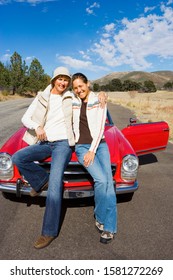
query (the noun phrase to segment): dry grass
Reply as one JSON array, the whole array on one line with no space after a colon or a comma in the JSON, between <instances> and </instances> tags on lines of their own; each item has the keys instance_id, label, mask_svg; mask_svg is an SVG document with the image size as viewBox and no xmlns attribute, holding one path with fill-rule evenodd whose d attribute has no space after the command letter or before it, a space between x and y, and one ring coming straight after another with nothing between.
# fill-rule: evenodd
<instances>
[{"instance_id":1,"label":"dry grass","mask_svg":"<svg viewBox=\"0 0 173 280\"><path fill-rule=\"evenodd\" d=\"M159 121L163 120L167 122L169 124L170 130L170 140L173 140L173 92L163 91L158 91L155 93L139 93L134 91L132 92L109 92L108 95L109 96L108 100L112 102L123 106L128 108L134 112L138 119L142 122Z\"/></svg>"},{"instance_id":2,"label":"dry grass","mask_svg":"<svg viewBox=\"0 0 173 280\"><path fill-rule=\"evenodd\" d=\"M11 100L19 98L23 98L22 97L16 94L14 95L10 95L5 91L0 91L0 102L3 101Z\"/></svg>"}]
</instances>

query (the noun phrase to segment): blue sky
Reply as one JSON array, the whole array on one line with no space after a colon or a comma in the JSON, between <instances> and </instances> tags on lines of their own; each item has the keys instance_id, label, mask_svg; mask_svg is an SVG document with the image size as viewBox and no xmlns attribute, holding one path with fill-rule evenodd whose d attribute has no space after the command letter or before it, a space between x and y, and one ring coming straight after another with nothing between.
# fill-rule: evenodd
<instances>
[{"instance_id":1,"label":"blue sky","mask_svg":"<svg viewBox=\"0 0 173 280\"><path fill-rule=\"evenodd\" d=\"M15 51L20 54L23 60L29 65L33 58L37 58L47 74L52 75L54 69L58 66L67 66L72 74L79 71L87 75L90 80L96 79L113 72L120 72L138 70L151 72L161 70L173 70L173 0L165 0L161 1L155 0L123 0L119 1L111 0L71 0L0 0L0 61L6 65L10 57Z\"/></svg>"}]
</instances>

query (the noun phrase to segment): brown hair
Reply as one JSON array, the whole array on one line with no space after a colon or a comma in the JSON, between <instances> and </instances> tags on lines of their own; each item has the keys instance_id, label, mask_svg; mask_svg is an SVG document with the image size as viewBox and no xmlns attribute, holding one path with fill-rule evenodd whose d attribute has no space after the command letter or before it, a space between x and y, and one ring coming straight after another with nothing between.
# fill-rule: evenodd
<instances>
[{"instance_id":1,"label":"brown hair","mask_svg":"<svg viewBox=\"0 0 173 280\"><path fill-rule=\"evenodd\" d=\"M72 77L72 81L71 79L73 85L74 80L78 79L78 78L82 80L83 82L87 84L88 82L88 80L86 76L82 73L78 72L79 73L75 73Z\"/></svg>"}]
</instances>

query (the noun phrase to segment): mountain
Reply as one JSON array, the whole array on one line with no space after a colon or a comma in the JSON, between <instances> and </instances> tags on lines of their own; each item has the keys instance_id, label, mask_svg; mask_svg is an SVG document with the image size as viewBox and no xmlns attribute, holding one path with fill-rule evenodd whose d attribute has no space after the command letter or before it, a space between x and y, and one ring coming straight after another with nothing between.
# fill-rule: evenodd
<instances>
[{"instance_id":1,"label":"mountain","mask_svg":"<svg viewBox=\"0 0 173 280\"><path fill-rule=\"evenodd\" d=\"M126 80L129 80L142 83L147 80L151 80L155 84L156 88L162 88L165 83L169 81L172 82L173 82L173 71L157 71L153 72L135 71L131 71L127 72L113 72L107 75L93 81L92 82L93 85L95 83L101 85L105 85L109 83L112 79L120 79L122 83L123 82Z\"/></svg>"}]
</instances>

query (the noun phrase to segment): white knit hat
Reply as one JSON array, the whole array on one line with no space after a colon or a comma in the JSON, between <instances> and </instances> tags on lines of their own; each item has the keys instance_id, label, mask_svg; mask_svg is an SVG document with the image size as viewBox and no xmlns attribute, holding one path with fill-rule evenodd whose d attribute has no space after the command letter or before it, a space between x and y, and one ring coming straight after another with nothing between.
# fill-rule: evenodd
<instances>
[{"instance_id":1,"label":"white knit hat","mask_svg":"<svg viewBox=\"0 0 173 280\"><path fill-rule=\"evenodd\" d=\"M60 75L67 76L71 79L71 76L68 69L64 67L59 67L55 69L54 72L52 79L51 77L51 82L57 77Z\"/></svg>"}]
</instances>

